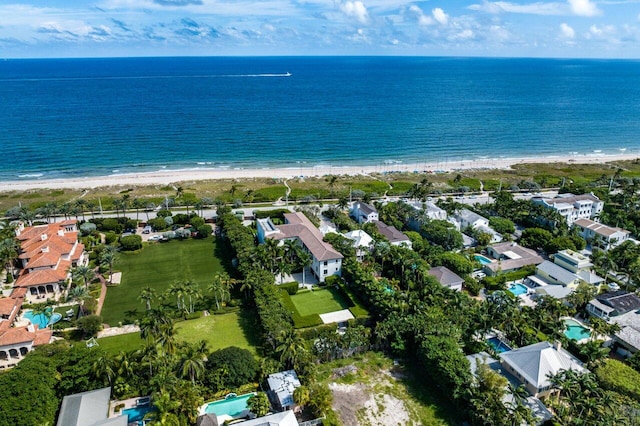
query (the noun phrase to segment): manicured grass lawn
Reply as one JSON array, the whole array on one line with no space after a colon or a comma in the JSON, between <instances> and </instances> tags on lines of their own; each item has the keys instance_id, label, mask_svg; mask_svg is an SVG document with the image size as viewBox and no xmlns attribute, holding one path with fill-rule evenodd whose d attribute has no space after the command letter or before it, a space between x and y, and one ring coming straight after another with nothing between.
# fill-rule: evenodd
<instances>
[{"instance_id":1,"label":"manicured grass lawn","mask_svg":"<svg viewBox=\"0 0 640 426\"><path fill-rule=\"evenodd\" d=\"M232 346L248 349L256 355L259 342L259 332L255 327L255 322L250 313L239 312L220 315L212 315L193 320L179 322L175 324L177 340L193 343L202 340L206 341L211 352L220 349ZM138 332L98 339L99 347L114 355L121 351L130 351L139 349L143 343Z\"/></svg>"},{"instance_id":2,"label":"manicured grass lawn","mask_svg":"<svg viewBox=\"0 0 640 426\"><path fill-rule=\"evenodd\" d=\"M341 293L333 288L325 289L302 293L291 296L292 301L301 316L306 316L314 314L322 314L350 308L350 304Z\"/></svg>"},{"instance_id":3,"label":"manicured grass lawn","mask_svg":"<svg viewBox=\"0 0 640 426\"><path fill-rule=\"evenodd\" d=\"M200 240L192 239L145 245L141 252L134 254L121 253L114 268L122 272L122 281L120 285L109 287L102 313L103 321L115 327L119 321L132 320L141 316L145 308L144 303L138 299L141 290L148 285L154 288L159 296L175 281L190 280L199 284L201 291L206 291L206 288L216 272L225 270L222 262L226 262L225 254L229 252L224 242L209 238Z\"/></svg>"}]
</instances>

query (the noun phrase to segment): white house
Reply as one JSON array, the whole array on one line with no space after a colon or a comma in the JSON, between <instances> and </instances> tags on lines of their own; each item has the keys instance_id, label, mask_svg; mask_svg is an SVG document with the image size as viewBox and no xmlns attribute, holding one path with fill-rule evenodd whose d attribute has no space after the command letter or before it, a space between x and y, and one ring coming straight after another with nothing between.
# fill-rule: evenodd
<instances>
[{"instance_id":1,"label":"white house","mask_svg":"<svg viewBox=\"0 0 640 426\"><path fill-rule=\"evenodd\" d=\"M456 226L458 230L463 230L467 228L471 228L477 231L491 235L491 243L497 243L502 241L503 239L502 235L492 229L489 225L489 220L478 214L467 209L462 209L457 211L455 217L456 222L453 222Z\"/></svg>"},{"instance_id":2,"label":"white house","mask_svg":"<svg viewBox=\"0 0 640 426\"><path fill-rule=\"evenodd\" d=\"M508 272L517 270L525 266L532 265L538 265L545 260L533 250L521 246L514 242L502 242L487 247L487 254L497 261L483 265L483 270L487 275L492 276L496 275L500 272Z\"/></svg>"},{"instance_id":3,"label":"white house","mask_svg":"<svg viewBox=\"0 0 640 426\"><path fill-rule=\"evenodd\" d=\"M577 226L580 231L581 236L588 241L592 241L592 245L601 247L605 250L619 245L628 239L630 235L630 232L620 228L612 227L590 220L590 219L581 218L574 221L574 226Z\"/></svg>"},{"instance_id":4,"label":"white house","mask_svg":"<svg viewBox=\"0 0 640 426\"><path fill-rule=\"evenodd\" d=\"M373 222L379 220L377 209L373 206L369 204L362 202L358 201L353 204L351 211L351 216L360 224Z\"/></svg>"},{"instance_id":5,"label":"white house","mask_svg":"<svg viewBox=\"0 0 640 426\"><path fill-rule=\"evenodd\" d=\"M270 374L267 379L267 382L269 386L269 395L275 406L282 411L294 409L295 403L293 397L294 390L302 385L294 369L276 373Z\"/></svg>"},{"instance_id":6,"label":"white house","mask_svg":"<svg viewBox=\"0 0 640 426\"><path fill-rule=\"evenodd\" d=\"M257 219L257 234L259 243L264 243L266 238L271 238L284 242L284 240L296 240L312 257L311 271L321 283L325 281L326 277L341 274L341 267L343 256L338 252L329 244L323 241L323 237L320 232L303 213L298 212L284 214L285 220L285 225L275 225L270 218L262 219Z\"/></svg>"},{"instance_id":7,"label":"white house","mask_svg":"<svg viewBox=\"0 0 640 426\"><path fill-rule=\"evenodd\" d=\"M596 219L603 210L604 202L592 193L588 194L577 195L569 193L564 194L559 194L553 198L549 198L533 197L532 201L545 207L556 210L565 220L568 226L572 226L575 221L579 219Z\"/></svg>"},{"instance_id":8,"label":"white house","mask_svg":"<svg viewBox=\"0 0 640 426\"><path fill-rule=\"evenodd\" d=\"M588 372L580 361L561 347L559 342L552 344L544 340L543 342L511 350L500 354L501 365L506 371L517 378L520 383L524 385L528 392L535 397L546 395L553 390L549 377L563 371L571 370L581 373Z\"/></svg>"},{"instance_id":9,"label":"white house","mask_svg":"<svg viewBox=\"0 0 640 426\"><path fill-rule=\"evenodd\" d=\"M574 291L579 284L584 283L596 286L605 280L591 271L592 264L586 256L571 250L564 250L555 254L553 262L546 260L539 264L536 269L536 274L526 278L535 289L536 293L543 295L549 295L558 298L564 298Z\"/></svg>"},{"instance_id":10,"label":"white house","mask_svg":"<svg viewBox=\"0 0 640 426\"><path fill-rule=\"evenodd\" d=\"M359 261L362 261L367 254L370 253L373 247L373 238L363 230L355 230L344 234L344 238L345 237L353 241L356 252L356 256Z\"/></svg>"},{"instance_id":11,"label":"white house","mask_svg":"<svg viewBox=\"0 0 640 426\"><path fill-rule=\"evenodd\" d=\"M104 388L65 396L62 402L57 424L57 426L124 426L128 425L128 417L124 415L108 418L111 389L108 387Z\"/></svg>"}]
</instances>

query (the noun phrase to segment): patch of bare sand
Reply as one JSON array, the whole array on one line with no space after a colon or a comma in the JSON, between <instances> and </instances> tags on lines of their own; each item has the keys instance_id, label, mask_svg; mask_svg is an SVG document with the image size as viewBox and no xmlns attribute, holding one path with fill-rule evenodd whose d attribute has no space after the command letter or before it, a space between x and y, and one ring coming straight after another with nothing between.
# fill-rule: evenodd
<instances>
[{"instance_id":1,"label":"patch of bare sand","mask_svg":"<svg viewBox=\"0 0 640 426\"><path fill-rule=\"evenodd\" d=\"M410 417L403 401L393 396L375 391L371 386L362 383L350 384L342 384L333 382L328 385L333 394L333 407L344 425L363 426L385 426L410 424ZM377 386L387 380L396 380L391 376L387 374L375 379Z\"/></svg>"}]
</instances>

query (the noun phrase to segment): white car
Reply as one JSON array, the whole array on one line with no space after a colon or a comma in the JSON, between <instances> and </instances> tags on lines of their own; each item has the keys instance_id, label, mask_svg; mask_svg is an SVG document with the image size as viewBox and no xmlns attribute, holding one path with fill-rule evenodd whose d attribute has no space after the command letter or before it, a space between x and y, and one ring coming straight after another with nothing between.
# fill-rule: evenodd
<instances>
[{"instance_id":1,"label":"white car","mask_svg":"<svg viewBox=\"0 0 640 426\"><path fill-rule=\"evenodd\" d=\"M160 241L162 237L159 235L154 235L150 237L147 241Z\"/></svg>"}]
</instances>

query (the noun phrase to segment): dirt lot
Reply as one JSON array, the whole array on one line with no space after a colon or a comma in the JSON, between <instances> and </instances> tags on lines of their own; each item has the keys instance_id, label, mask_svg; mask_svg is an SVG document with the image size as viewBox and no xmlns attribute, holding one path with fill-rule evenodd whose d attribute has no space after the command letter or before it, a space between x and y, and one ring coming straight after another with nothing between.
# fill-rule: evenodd
<instances>
[{"instance_id":1,"label":"dirt lot","mask_svg":"<svg viewBox=\"0 0 640 426\"><path fill-rule=\"evenodd\" d=\"M397 389L403 387L398 379L403 377L401 369L397 367L386 368L364 372L352 364L333 370L332 380L328 385L333 394L333 408L344 425L363 426L383 426L420 424L413 421L410 411L401 398L405 395Z\"/></svg>"}]
</instances>

